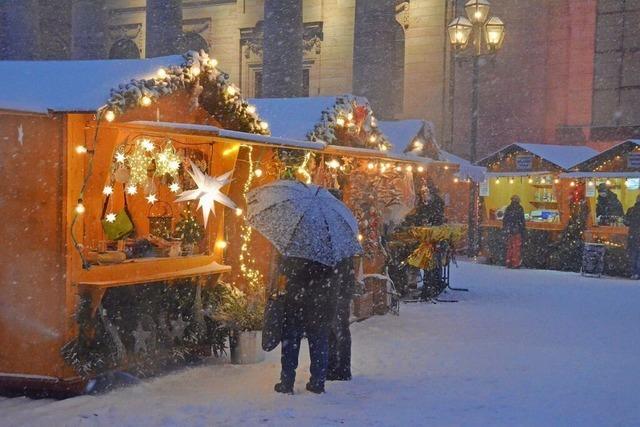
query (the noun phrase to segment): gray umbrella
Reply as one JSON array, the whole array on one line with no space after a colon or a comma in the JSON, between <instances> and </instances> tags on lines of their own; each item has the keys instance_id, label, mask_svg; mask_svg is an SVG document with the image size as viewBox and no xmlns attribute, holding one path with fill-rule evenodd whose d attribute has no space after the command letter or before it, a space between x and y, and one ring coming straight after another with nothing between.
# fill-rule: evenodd
<instances>
[{"instance_id":1,"label":"gray umbrella","mask_svg":"<svg viewBox=\"0 0 640 427\"><path fill-rule=\"evenodd\" d=\"M282 255L307 259L333 267L341 260L361 253L362 249L358 241L358 227L357 222L350 210L324 188L311 184L307 185L300 182L280 180L255 189L247 194L247 216L249 224L267 238Z\"/></svg>"}]
</instances>

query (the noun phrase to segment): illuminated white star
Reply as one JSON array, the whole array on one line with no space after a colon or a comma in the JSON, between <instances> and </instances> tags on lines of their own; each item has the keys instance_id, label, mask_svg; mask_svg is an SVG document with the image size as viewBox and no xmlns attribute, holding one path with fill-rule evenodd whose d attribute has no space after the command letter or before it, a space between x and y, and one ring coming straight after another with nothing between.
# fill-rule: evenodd
<instances>
[{"instance_id":1,"label":"illuminated white star","mask_svg":"<svg viewBox=\"0 0 640 427\"><path fill-rule=\"evenodd\" d=\"M135 185L129 185L126 187L126 191L128 195L133 195L137 194L137 186Z\"/></svg>"},{"instance_id":2,"label":"illuminated white star","mask_svg":"<svg viewBox=\"0 0 640 427\"><path fill-rule=\"evenodd\" d=\"M174 183L170 184L169 189L172 191L170 192L177 193L179 190L180 192L180 185L177 183Z\"/></svg>"},{"instance_id":3,"label":"illuminated white star","mask_svg":"<svg viewBox=\"0 0 640 427\"><path fill-rule=\"evenodd\" d=\"M105 217L105 221L111 223L115 222L116 218L116 214L114 213L108 213Z\"/></svg>"},{"instance_id":4,"label":"illuminated white star","mask_svg":"<svg viewBox=\"0 0 640 427\"><path fill-rule=\"evenodd\" d=\"M149 204L153 204L158 201L158 200L156 195L152 193L147 196L146 199L147 200Z\"/></svg>"},{"instance_id":5,"label":"illuminated white star","mask_svg":"<svg viewBox=\"0 0 640 427\"><path fill-rule=\"evenodd\" d=\"M124 163L126 159L126 157L124 153L122 152L118 152L115 154L115 158L116 162L120 163Z\"/></svg>"},{"instance_id":6,"label":"illuminated white star","mask_svg":"<svg viewBox=\"0 0 640 427\"><path fill-rule=\"evenodd\" d=\"M155 149L155 145L151 141L147 139L143 139L141 142L141 146L143 147L145 151L150 152L154 150Z\"/></svg>"},{"instance_id":7,"label":"illuminated white star","mask_svg":"<svg viewBox=\"0 0 640 427\"><path fill-rule=\"evenodd\" d=\"M176 160L169 161L168 166L168 167L171 172L177 172L180 166L180 162Z\"/></svg>"},{"instance_id":8,"label":"illuminated white star","mask_svg":"<svg viewBox=\"0 0 640 427\"><path fill-rule=\"evenodd\" d=\"M205 228L208 222L208 216L211 211L215 216L214 203L217 202L234 209L236 208L235 203L227 196L221 192L221 188L230 183L230 177L234 171L230 171L218 177L212 177L205 174L191 161L191 171L188 171L198 188L193 190L189 190L182 192L176 200L176 202L181 202L194 200L198 200L198 207L202 209Z\"/></svg>"},{"instance_id":9,"label":"illuminated white star","mask_svg":"<svg viewBox=\"0 0 640 427\"><path fill-rule=\"evenodd\" d=\"M112 195L113 193L113 187L109 185L108 185L103 188L103 195Z\"/></svg>"}]
</instances>

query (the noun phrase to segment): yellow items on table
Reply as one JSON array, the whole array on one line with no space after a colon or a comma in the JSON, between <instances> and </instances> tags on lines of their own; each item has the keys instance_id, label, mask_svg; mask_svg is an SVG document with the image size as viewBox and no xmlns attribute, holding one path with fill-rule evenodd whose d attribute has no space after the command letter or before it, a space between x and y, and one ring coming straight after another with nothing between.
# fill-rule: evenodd
<instances>
[{"instance_id":1,"label":"yellow items on table","mask_svg":"<svg viewBox=\"0 0 640 427\"><path fill-rule=\"evenodd\" d=\"M422 269L430 269L434 268L436 263L435 256L435 245L446 240L452 246L462 240L466 234L466 226L462 225L441 225L443 226L423 227L416 227L411 229L410 234L419 241L419 245L407 259L407 263L414 267Z\"/></svg>"}]
</instances>

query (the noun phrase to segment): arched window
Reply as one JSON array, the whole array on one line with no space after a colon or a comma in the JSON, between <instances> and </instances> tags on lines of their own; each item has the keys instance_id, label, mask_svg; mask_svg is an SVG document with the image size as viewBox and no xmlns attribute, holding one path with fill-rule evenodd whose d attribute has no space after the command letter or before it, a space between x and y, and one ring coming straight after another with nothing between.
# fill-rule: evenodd
<instances>
[{"instance_id":1,"label":"arched window","mask_svg":"<svg viewBox=\"0 0 640 427\"><path fill-rule=\"evenodd\" d=\"M110 49L109 54L109 59L140 59L140 51L138 47L134 41L130 39L126 38L121 38L114 43Z\"/></svg>"},{"instance_id":2,"label":"arched window","mask_svg":"<svg viewBox=\"0 0 640 427\"><path fill-rule=\"evenodd\" d=\"M195 32L186 32L183 36L183 51L188 51L192 50L198 52L202 50L207 53L209 53L209 43L199 34Z\"/></svg>"}]
</instances>

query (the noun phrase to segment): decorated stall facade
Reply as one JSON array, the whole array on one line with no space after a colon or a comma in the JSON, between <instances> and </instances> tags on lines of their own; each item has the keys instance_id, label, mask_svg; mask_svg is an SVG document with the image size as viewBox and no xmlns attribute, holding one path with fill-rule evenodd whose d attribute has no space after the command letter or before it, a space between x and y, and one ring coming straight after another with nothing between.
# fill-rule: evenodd
<instances>
[{"instance_id":1,"label":"decorated stall facade","mask_svg":"<svg viewBox=\"0 0 640 427\"><path fill-rule=\"evenodd\" d=\"M561 175L575 165L597 154L596 150L581 146L565 146L515 143L477 162L487 168L486 179L480 186L481 207L480 212L480 222L483 233L483 252L492 262L501 262L504 252L504 243L501 236L502 216L513 195L519 196L525 213L526 227L529 231L525 244L524 263L529 266L546 267L548 263L548 251L549 243L557 240L565 229L571 216L570 202L581 190L570 180Z\"/></svg>"},{"instance_id":2,"label":"decorated stall facade","mask_svg":"<svg viewBox=\"0 0 640 427\"><path fill-rule=\"evenodd\" d=\"M438 161L393 152L391 142L379 124L366 99L349 95L333 97L320 97L285 99L262 99L250 100L268 122L273 136L313 141L326 144L324 150L301 157L287 156L280 162L291 166L283 168L299 179L342 190L345 202L355 214L360 224L362 244L365 250L363 265L365 273L383 273L386 253L382 241L385 224L400 221L414 207L415 199L414 179L427 174L431 168L446 166Z\"/></svg>"},{"instance_id":3,"label":"decorated stall facade","mask_svg":"<svg viewBox=\"0 0 640 427\"><path fill-rule=\"evenodd\" d=\"M606 248L605 272L609 274L622 275L628 275L626 257L624 253L627 242L628 229L623 223L622 214L627 212L629 208L635 204L637 198L640 194L640 140L627 140L577 165L562 175L564 179L570 180L574 185L585 188L584 197L586 206L585 213L586 218L583 238L585 242L605 244ZM620 207L616 212L606 212L610 209L598 205L602 203L612 205L608 197L604 200L600 200L599 195L603 188L615 195ZM616 213L608 216L607 213Z\"/></svg>"},{"instance_id":4,"label":"decorated stall facade","mask_svg":"<svg viewBox=\"0 0 640 427\"><path fill-rule=\"evenodd\" d=\"M0 388L21 390L38 389L68 393L81 392L88 378L113 369L128 369L144 375L163 367L224 350L225 343L214 318L206 315L218 296L211 285L232 267L224 265L228 234L224 219L240 217L242 194L229 185L241 147L288 146L286 141L268 138L268 127L207 55L192 52L187 55L139 61L104 61L5 63L0 66L8 77L0 99L2 128L10 130L9 142L3 145L3 172L11 177L2 193L4 214L8 216L2 233L8 243L1 248L3 271L0 336Z\"/></svg>"}]
</instances>

